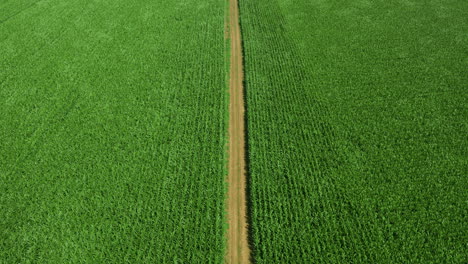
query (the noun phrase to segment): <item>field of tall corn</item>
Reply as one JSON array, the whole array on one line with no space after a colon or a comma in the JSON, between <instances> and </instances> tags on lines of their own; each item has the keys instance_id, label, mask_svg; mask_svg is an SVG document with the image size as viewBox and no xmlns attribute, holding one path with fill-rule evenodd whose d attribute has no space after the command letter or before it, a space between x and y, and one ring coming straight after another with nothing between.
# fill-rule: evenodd
<instances>
[{"instance_id":1,"label":"field of tall corn","mask_svg":"<svg viewBox=\"0 0 468 264\"><path fill-rule=\"evenodd\" d=\"M443 1L399 1L327 0L323 1L260 0L256 1L240 1L241 23L244 44L248 134L253 256L257 263L463 263L467 262L468 140L468 2L463 0Z\"/></svg>"},{"instance_id":2,"label":"field of tall corn","mask_svg":"<svg viewBox=\"0 0 468 264\"><path fill-rule=\"evenodd\" d=\"M165 1L79 0L28 0L16 1L2 0L0 4L0 263L197 263L222 262L224 254L224 223L226 119L226 89L224 31L225 2L210 0L169 2Z\"/></svg>"}]
</instances>

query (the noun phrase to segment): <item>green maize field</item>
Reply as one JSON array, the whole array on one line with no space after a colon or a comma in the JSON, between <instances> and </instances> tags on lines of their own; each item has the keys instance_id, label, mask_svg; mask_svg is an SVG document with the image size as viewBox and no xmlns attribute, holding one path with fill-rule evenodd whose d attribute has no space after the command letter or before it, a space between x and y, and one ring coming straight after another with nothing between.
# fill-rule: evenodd
<instances>
[{"instance_id":1,"label":"green maize field","mask_svg":"<svg viewBox=\"0 0 468 264\"><path fill-rule=\"evenodd\" d=\"M466 263L468 259L468 204L468 1L405 1L273 0L240 1L241 23L243 34L246 77L250 187L253 256L258 263Z\"/></svg>"},{"instance_id":2,"label":"green maize field","mask_svg":"<svg viewBox=\"0 0 468 264\"><path fill-rule=\"evenodd\" d=\"M109 0L0 0L0 263L225 263L227 218L226 205L227 187L230 53L227 0L137 1ZM244 63L245 117L246 130L248 239L253 263L468 263L468 54L468 0L239 0Z\"/></svg>"},{"instance_id":3,"label":"green maize field","mask_svg":"<svg viewBox=\"0 0 468 264\"><path fill-rule=\"evenodd\" d=\"M224 30L225 2L212 0L171 2L166 1L76 0L9 1L0 0L0 263L220 263L224 256L224 229L225 163L227 91L226 83Z\"/></svg>"}]
</instances>

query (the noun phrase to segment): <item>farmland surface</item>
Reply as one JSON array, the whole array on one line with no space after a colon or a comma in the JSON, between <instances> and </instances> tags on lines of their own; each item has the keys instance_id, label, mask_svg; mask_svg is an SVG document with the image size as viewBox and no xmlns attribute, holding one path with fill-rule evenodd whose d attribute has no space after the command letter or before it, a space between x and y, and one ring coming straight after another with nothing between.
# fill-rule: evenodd
<instances>
[{"instance_id":1,"label":"farmland surface","mask_svg":"<svg viewBox=\"0 0 468 264\"><path fill-rule=\"evenodd\" d=\"M225 2L212 0L157 1L89 0L0 0L0 263L219 263L224 261L225 199L227 98L225 65L224 28Z\"/></svg>"},{"instance_id":2,"label":"farmland surface","mask_svg":"<svg viewBox=\"0 0 468 264\"><path fill-rule=\"evenodd\" d=\"M226 205L228 225L227 233L227 243L225 263L249 263L250 254L248 241L247 197L246 186L245 125L245 105L243 83L243 68L241 38L239 19L239 8L237 0L229 0L228 15L227 20L230 24L226 24L228 31L229 51L229 127L228 131L229 139L229 156L227 182L228 182L227 201Z\"/></svg>"},{"instance_id":3,"label":"farmland surface","mask_svg":"<svg viewBox=\"0 0 468 264\"><path fill-rule=\"evenodd\" d=\"M240 2L241 26L243 35L247 108L249 168L250 178L253 253L256 263L467 263L468 219L468 136L468 2L463 0L441 1L399 1L326 0L322 1L259 0Z\"/></svg>"}]
</instances>

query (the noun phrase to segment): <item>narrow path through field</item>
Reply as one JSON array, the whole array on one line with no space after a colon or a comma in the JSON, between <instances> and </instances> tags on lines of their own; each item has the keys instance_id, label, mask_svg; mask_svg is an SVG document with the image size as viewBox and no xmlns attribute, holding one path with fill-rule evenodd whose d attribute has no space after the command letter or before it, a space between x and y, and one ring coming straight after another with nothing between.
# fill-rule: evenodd
<instances>
[{"instance_id":1,"label":"narrow path through field","mask_svg":"<svg viewBox=\"0 0 468 264\"><path fill-rule=\"evenodd\" d=\"M230 55L230 76L229 89L230 95L229 116L229 145L228 194L227 203L228 209L228 238L226 259L226 263L249 263L250 257L248 241L247 216L246 183L246 164L245 149L244 112L245 111L243 89L243 71L241 39L239 20L238 0L229 0L229 19Z\"/></svg>"}]
</instances>

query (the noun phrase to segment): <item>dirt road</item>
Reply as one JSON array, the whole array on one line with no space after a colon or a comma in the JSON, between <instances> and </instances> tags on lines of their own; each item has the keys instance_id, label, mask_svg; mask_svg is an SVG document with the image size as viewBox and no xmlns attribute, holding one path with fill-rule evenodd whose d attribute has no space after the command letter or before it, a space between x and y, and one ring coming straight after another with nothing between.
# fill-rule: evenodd
<instances>
[{"instance_id":1,"label":"dirt road","mask_svg":"<svg viewBox=\"0 0 468 264\"><path fill-rule=\"evenodd\" d=\"M241 263L249 263L250 254L248 243L246 187L246 173L244 117L245 105L244 107L243 84L243 72L241 38L239 21L238 0L229 0L229 36L231 44L230 65L230 79L229 88L230 94L229 141L228 196L227 200L228 212L228 239L226 259L226 263L230 263L234 264Z\"/></svg>"}]
</instances>

